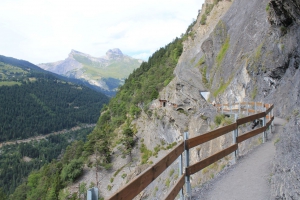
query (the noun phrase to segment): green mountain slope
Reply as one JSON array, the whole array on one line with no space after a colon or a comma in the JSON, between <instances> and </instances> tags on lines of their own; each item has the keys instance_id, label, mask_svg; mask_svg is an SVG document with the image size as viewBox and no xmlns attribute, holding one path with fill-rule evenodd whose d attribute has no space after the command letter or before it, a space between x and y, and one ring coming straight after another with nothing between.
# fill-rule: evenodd
<instances>
[{"instance_id":1,"label":"green mountain slope","mask_svg":"<svg viewBox=\"0 0 300 200\"><path fill-rule=\"evenodd\" d=\"M35 173L31 173L26 181L16 189L14 193L10 196L10 199L32 199L39 197L42 199L64 199L69 193L61 190L70 183L74 182L81 173L74 173L77 171L82 173L83 163L89 164L88 155L97 152L99 161L98 165L108 169L111 165L110 164L111 149L116 141L114 131L122 125L125 128L123 132L124 136L121 140L125 147L124 154L129 154L134 143L132 137L133 130L127 126L134 117L140 113L141 108L147 110L147 104L157 97L160 90L171 81L174 76L173 71L182 52L182 43L183 39L176 38L175 40L163 48L154 53L149 59L149 61L144 63L130 75L115 97L111 99L110 103L102 109L102 113L93 132L88 137L88 141L84 144L75 143L67 148L62 160L53 162L42 167L42 169ZM77 149L76 154L72 153L73 149ZM76 199L76 194L74 193L72 198Z\"/></svg>"},{"instance_id":2,"label":"green mountain slope","mask_svg":"<svg viewBox=\"0 0 300 200\"><path fill-rule=\"evenodd\" d=\"M83 86L78 85L62 80L50 73L38 68L37 66L30 68L28 61L24 67L15 66L1 62L0 65L0 106L0 141L4 141L16 139L22 139L40 134L44 134L63 129L72 127L82 123L95 123L99 116L99 112L103 104L108 102L108 98L104 95L100 93ZM15 60L16 63L21 61Z\"/></svg>"},{"instance_id":3,"label":"green mountain slope","mask_svg":"<svg viewBox=\"0 0 300 200\"><path fill-rule=\"evenodd\" d=\"M117 88L124 83L124 79L135 69L139 67L142 61L123 54L119 49L113 49L107 51L106 55L98 58L89 55L75 50L72 50L69 55L65 60L52 63L43 63L38 65L44 69L64 76L86 81L95 86L101 89L106 94L110 96L115 95ZM113 80L114 84L110 84ZM108 78L111 81L107 82Z\"/></svg>"}]
</instances>

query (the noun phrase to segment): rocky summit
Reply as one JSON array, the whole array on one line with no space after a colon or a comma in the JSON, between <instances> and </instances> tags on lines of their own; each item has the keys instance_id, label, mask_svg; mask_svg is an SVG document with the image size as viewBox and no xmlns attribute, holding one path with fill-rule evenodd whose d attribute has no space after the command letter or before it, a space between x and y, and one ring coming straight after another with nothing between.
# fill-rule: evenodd
<instances>
[{"instance_id":1,"label":"rocky summit","mask_svg":"<svg viewBox=\"0 0 300 200\"><path fill-rule=\"evenodd\" d=\"M121 50L117 48L106 51L106 56L98 57L94 57L76 50L71 50L67 58L64 60L51 63L44 63L37 65L44 69L67 77L84 80L90 84L95 86L101 91L106 94L110 96L114 95L118 87L123 84L125 78L135 69L140 66L142 60L135 59L129 56L123 54Z\"/></svg>"}]
</instances>

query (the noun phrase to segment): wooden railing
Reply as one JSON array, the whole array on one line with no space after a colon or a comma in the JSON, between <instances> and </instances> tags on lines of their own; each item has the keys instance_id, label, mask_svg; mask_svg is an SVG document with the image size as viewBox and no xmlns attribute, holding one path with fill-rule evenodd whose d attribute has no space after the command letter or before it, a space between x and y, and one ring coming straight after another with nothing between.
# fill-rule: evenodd
<instances>
[{"instance_id":1,"label":"wooden railing","mask_svg":"<svg viewBox=\"0 0 300 200\"><path fill-rule=\"evenodd\" d=\"M242 102L242 103L230 105L227 104L217 105L216 106L219 111L232 113L236 112L241 113L254 113L256 114L237 119L236 122L229 125L189 139L185 139L184 142L179 143L175 148L164 157L126 185L110 197L109 200L129 200L134 198L142 191L163 172L180 156L182 163L182 154L185 150L188 158L189 149L221 136L234 130L234 139L233 137L234 144L227 148L205 159L190 166L188 162L187 163L185 169L179 177L177 182L170 190L164 199L169 200L174 199L182 189L185 183L187 184L187 194L189 191L189 176L199 171L230 154L234 152L236 157L239 143L263 132L263 142L265 141L267 129L271 126L274 119L272 112L274 105L254 102ZM238 127L243 124L257 120L262 118L263 126L239 136L238 133ZM246 106L246 108L242 108L242 106ZM270 120L266 123L266 119ZM238 105L238 108L233 107Z\"/></svg>"}]
</instances>

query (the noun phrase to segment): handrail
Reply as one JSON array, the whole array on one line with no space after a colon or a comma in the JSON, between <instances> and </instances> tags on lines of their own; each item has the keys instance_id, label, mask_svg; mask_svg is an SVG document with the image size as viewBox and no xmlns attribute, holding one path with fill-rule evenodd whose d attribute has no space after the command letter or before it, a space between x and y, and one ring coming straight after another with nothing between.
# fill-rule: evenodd
<instances>
[{"instance_id":1,"label":"handrail","mask_svg":"<svg viewBox=\"0 0 300 200\"><path fill-rule=\"evenodd\" d=\"M176 185L173 186L173 187L167 195L165 199L166 200L174 200L177 195L181 189L184 185L185 181L185 174L183 174L180 178Z\"/></svg>"},{"instance_id":2,"label":"handrail","mask_svg":"<svg viewBox=\"0 0 300 200\"><path fill-rule=\"evenodd\" d=\"M228 155L238 149L238 144L235 144L231 146L209 157L201 161L190 166L186 168L186 173L187 175L191 175L201 170L222 158Z\"/></svg>"},{"instance_id":3,"label":"handrail","mask_svg":"<svg viewBox=\"0 0 300 200\"><path fill-rule=\"evenodd\" d=\"M182 154L184 150L184 143L182 142L176 146L173 150L155 164L133 180L125 186L110 197L109 200L131 199L135 197L137 195L144 189L153 181L167 168L178 158L178 156Z\"/></svg>"},{"instance_id":4,"label":"handrail","mask_svg":"<svg viewBox=\"0 0 300 200\"><path fill-rule=\"evenodd\" d=\"M236 129L238 124L234 123L233 124L223 127L220 128L209 132L202 135L191 138L186 141L186 149L189 149L201 144L209 141L227 133Z\"/></svg>"},{"instance_id":5,"label":"handrail","mask_svg":"<svg viewBox=\"0 0 300 200\"><path fill-rule=\"evenodd\" d=\"M180 176L177 182L165 197L166 200L174 199L185 183L185 177L195 173L230 154L238 149L238 144L258 134L263 133L271 126L274 119L273 112L274 104L267 104L252 102L242 102L234 105L247 105L247 109L223 109L222 106L232 106L228 104L220 104L216 105L217 109L221 107L222 111L246 111L247 113L256 113L252 115L237 119L236 122L229 125L186 140L177 145L175 148L164 157L126 185L113 194L108 200L127 200L132 199L136 196L143 190L163 172L186 150L186 151L198 145L202 144L225 134L229 132L237 130L240 125L263 118L264 126L239 136L236 134L234 139L235 143L231 146L203 160L185 168L185 173ZM255 108L255 110L249 109L248 105L264 107L265 111L257 113ZM266 119L270 120L266 123Z\"/></svg>"}]
</instances>

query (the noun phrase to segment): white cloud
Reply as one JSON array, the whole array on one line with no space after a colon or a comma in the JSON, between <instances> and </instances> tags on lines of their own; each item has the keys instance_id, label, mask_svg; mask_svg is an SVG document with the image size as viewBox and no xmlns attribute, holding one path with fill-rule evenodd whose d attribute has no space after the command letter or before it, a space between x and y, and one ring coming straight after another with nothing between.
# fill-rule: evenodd
<instances>
[{"instance_id":1,"label":"white cloud","mask_svg":"<svg viewBox=\"0 0 300 200\"><path fill-rule=\"evenodd\" d=\"M139 58L145 59L157 49L167 44L184 32L193 19L197 17L197 11L201 8L203 1L191 0L164 0L166 1L156 0L149 1L141 0L138 1L132 0L123 1L119 0L102 1L104 0L52 0L2 0L0 3L0 11L1 15L0 24L0 54L26 60L35 63L48 62L60 60L65 58L72 48L95 56L103 56L107 50L113 48L120 48L123 53Z\"/></svg>"}]
</instances>

